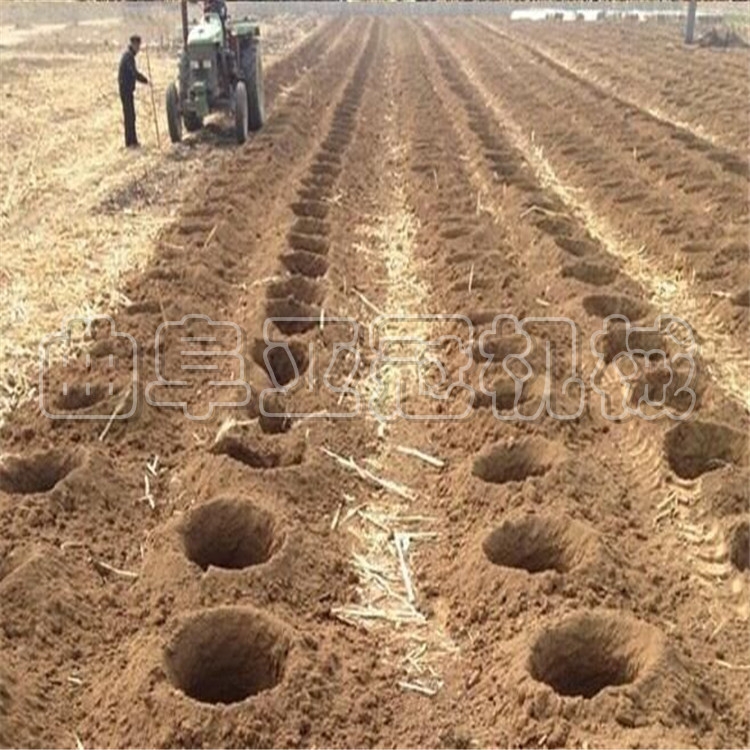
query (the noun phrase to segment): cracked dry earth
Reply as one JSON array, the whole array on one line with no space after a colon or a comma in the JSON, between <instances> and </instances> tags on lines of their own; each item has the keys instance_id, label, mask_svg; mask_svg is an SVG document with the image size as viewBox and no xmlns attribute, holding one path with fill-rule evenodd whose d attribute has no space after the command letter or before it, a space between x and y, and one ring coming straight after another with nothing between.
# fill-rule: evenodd
<instances>
[{"instance_id":1,"label":"cracked dry earth","mask_svg":"<svg viewBox=\"0 0 750 750\"><path fill-rule=\"evenodd\" d=\"M702 59L672 46L669 53L687 72L678 94L655 111L654 98L667 68L636 64L672 27L567 27L563 44L554 29L467 18L418 18L361 15L329 18L276 69L268 127L205 174L204 189L162 233L153 263L128 281L115 328L138 343L137 378L128 369L131 341L96 325L65 369L54 359L44 380L47 410L67 416L118 415L114 420L46 419L35 402L18 408L0 434L0 744L39 746L558 746L742 747L748 743L748 382L748 170L744 125L726 115L739 105L747 124L747 51L715 54L709 76ZM238 323L244 334L240 356L219 359L220 388L202 371L173 398L202 420L188 420L180 407L154 406L156 372L173 377L180 361L181 337L154 339L159 325L192 314ZM688 372L677 354L627 380L630 397L663 384L667 411L689 419L604 418L623 398L615 364L627 349L670 351L685 341L653 323L661 313L680 317L695 335ZM432 341L443 370L417 378L409 364L417 338ZM512 373L474 353L530 360L536 374L517 393ZM693 73L714 83L710 107L681 106ZM577 331L538 320L522 331L496 326L499 314L575 320ZM635 347L622 327L603 325L614 313L648 329ZM200 347L213 331L195 317L181 330ZM576 361L584 379L562 388ZM546 401L565 419L547 417ZM661 377L673 362L677 379ZM472 401L466 387L484 385Z\"/></svg>"}]
</instances>

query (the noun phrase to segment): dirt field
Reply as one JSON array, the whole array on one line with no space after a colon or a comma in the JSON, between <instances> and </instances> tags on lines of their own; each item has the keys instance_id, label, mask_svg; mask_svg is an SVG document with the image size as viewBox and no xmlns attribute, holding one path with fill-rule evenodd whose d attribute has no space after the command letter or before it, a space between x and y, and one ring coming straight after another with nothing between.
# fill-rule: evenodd
<instances>
[{"instance_id":1,"label":"dirt field","mask_svg":"<svg viewBox=\"0 0 750 750\"><path fill-rule=\"evenodd\" d=\"M501 17L352 13L267 17L269 122L244 148L230 147L219 126L179 148L154 149L146 95L141 91L139 124L149 148L132 157L119 147L119 112L107 86L120 46L98 49L97 94L83 84L87 64L69 37L60 50L27 39L1 51L4 136L3 366L11 378L0 453L0 746L157 747L745 747L749 746L750 488L748 345L748 130L750 50L685 49L677 24L511 22ZM118 336L99 324L82 337L67 364L52 356L38 401L20 381L44 329L30 313L58 326L65 313L113 308ZM175 389L185 341L194 343L199 368L217 360L217 376L201 371ZM57 143L30 141L23 114L36 106L37 120L62 129ZM167 43L151 57L159 102L173 64ZM50 69L69 56L75 84L59 95ZM431 342L432 366L413 364L423 350L414 340ZM611 315L622 314L641 330L627 332ZM192 314L240 326L216 329ZM220 337L222 357L211 356L212 336Z\"/></svg>"}]
</instances>

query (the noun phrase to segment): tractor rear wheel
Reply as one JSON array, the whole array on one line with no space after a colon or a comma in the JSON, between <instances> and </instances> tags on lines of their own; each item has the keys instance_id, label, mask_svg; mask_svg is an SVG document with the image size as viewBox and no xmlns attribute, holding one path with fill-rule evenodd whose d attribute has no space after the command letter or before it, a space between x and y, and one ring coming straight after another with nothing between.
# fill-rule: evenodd
<instances>
[{"instance_id":1,"label":"tractor rear wheel","mask_svg":"<svg viewBox=\"0 0 750 750\"><path fill-rule=\"evenodd\" d=\"M168 127L171 141L178 144L182 138L182 123L180 117L180 111L179 97L176 85L173 81L168 87L166 93L166 104Z\"/></svg>"},{"instance_id":2,"label":"tractor rear wheel","mask_svg":"<svg viewBox=\"0 0 750 750\"><path fill-rule=\"evenodd\" d=\"M261 50L259 41L254 40L244 46L241 52L240 67L240 74L246 84L248 96L248 105L249 127L250 131L257 131L263 126L265 118L264 88Z\"/></svg>"},{"instance_id":3,"label":"tractor rear wheel","mask_svg":"<svg viewBox=\"0 0 750 750\"><path fill-rule=\"evenodd\" d=\"M235 126L235 130L237 141L241 144L246 141L248 134L248 100L247 91L244 81L239 81L236 86Z\"/></svg>"}]
</instances>

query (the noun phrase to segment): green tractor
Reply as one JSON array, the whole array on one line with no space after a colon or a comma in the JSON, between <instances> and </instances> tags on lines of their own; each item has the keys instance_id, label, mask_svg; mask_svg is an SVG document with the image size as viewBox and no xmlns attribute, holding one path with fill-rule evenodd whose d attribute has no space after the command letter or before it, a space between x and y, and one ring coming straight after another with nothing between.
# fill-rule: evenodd
<instances>
[{"instance_id":1,"label":"green tractor","mask_svg":"<svg viewBox=\"0 0 750 750\"><path fill-rule=\"evenodd\" d=\"M222 2L207 3L203 18L188 27L187 0L182 0L183 51L180 58L178 83L171 83L166 92L166 106L169 131L172 142L177 143L182 140L183 124L187 131L194 132L202 128L205 119L211 112L228 111L234 114L236 140L244 144L249 132L261 129L265 118L260 35L259 26L246 18L235 22L228 18Z\"/></svg>"}]
</instances>

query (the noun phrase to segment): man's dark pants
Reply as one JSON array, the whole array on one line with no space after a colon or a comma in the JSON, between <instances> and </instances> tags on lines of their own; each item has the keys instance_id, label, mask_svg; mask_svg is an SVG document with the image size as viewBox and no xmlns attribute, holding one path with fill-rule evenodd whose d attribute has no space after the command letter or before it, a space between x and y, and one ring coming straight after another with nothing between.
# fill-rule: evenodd
<instances>
[{"instance_id":1,"label":"man's dark pants","mask_svg":"<svg viewBox=\"0 0 750 750\"><path fill-rule=\"evenodd\" d=\"M134 146L138 144L136 129L136 117L134 101L134 93L121 92L121 98L124 118L125 136L125 142L126 146Z\"/></svg>"}]
</instances>

